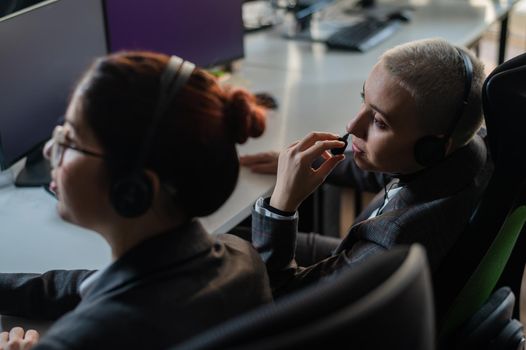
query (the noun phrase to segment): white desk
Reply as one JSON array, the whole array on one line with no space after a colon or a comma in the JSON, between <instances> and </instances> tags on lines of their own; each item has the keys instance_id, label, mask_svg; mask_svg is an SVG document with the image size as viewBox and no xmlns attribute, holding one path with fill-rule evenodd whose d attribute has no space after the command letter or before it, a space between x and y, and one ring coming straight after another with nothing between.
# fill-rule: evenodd
<instances>
[{"instance_id":1,"label":"white desk","mask_svg":"<svg viewBox=\"0 0 526 350\"><path fill-rule=\"evenodd\" d=\"M457 45L471 46L477 42L489 26L505 18L517 0L407 0L383 1L379 0L387 4L397 4L414 8L412 20L404 25L397 33L384 42L365 53L338 52L327 50L324 44L289 40L284 40L280 34L285 30L278 29L273 32L262 32L249 34L246 38L246 56L244 61L246 65L286 69L298 69L304 72L320 69L338 74L345 63L346 74L357 74L364 78L376 59L386 50L396 45L415 40L434 37L441 37ZM356 2L352 0L339 0L352 4Z\"/></svg>"},{"instance_id":2,"label":"white desk","mask_svg":"<svg viewBox=\"0 0 526 350\"><path fill-rule=\"evenodd\" d=\"M399 43L427 37L440 36L456 44L470 44L478 39L487 27L504 15L511 7L514 1L504 0L493 2L486 0L474 0L470 2L459 0L441 0L428 2L411 0L410 4L416 8L413 19L391 38L365 54L328 51L323 45L282 39L279 28L271 31L249 34L246 38L246 56L233 80L253 91L265 91L275 95L279 103L279 111L271 113L268 119L268 126L264 136L239 147L241 154L273 149L278 150L313 130L322 130L343 133L346 124L356 113L360 104L359 92L368 73L378 57L383 51ZM0 188L0 272L24 271L39 272L54 268L98 268L109 262L109 249L99 236L74 226L61 222L55 212L55 200L41 189L16 189L12 187ZM231 197L218 212L202 220L206 228L212 233L228 231L248 215L253 202L260 196L270 192L274 183L274 176L253 174L242 168L238 185Z\"/></svg>"}]
</instances>

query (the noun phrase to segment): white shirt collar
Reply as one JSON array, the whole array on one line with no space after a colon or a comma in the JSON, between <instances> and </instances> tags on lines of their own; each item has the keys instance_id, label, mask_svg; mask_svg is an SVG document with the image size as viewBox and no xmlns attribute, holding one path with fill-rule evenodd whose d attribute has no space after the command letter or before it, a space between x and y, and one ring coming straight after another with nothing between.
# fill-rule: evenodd
<instances>
[{"instance_id":1,"label":"white shirt collar","mask_svg":"<svg viewBox=\"0 0 526 350\"><path fill-rule=\"evenodd\" d=\"M103 273L103 272L107 270L108 266L107 266L90 275L82 281L79 287L79 293L81 298L83 298L93 287L95 283L100 277Z\"/></svg>"}]
</instances>

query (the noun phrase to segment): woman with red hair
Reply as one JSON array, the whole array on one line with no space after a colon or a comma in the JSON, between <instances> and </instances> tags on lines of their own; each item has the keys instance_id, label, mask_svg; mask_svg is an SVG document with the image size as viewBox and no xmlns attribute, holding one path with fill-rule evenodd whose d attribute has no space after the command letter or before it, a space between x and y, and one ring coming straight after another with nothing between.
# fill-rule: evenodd
<instances>
[{"instance_id":1,"label":"woman with red hair","mask_svg":"<svg viewBox=\"0 0 526 350\"><path fill-rule=\"evenodd\" d=\"M145 52L116 53L97 60L81 79L72 96L63 125L57 126L43 153L52 163L52 181L49 188L56 194L58 214L65 220L99 233L111 247L112 264L98 271L52 271L42 274L0 274L0 313L40 319L58 319L38 342L38 333L17 328L1 334L0 347L28 348L35 344L37 349L164 349L232 316L269 301L271 297L264 265L249 243L230 235L209 236L195 218L213 213L227 200L236 185L239 165L235 144L261 135L265 127L264 112L248 91L222 88L212 76L180 58Z\"/></svg>"}]
</instances>

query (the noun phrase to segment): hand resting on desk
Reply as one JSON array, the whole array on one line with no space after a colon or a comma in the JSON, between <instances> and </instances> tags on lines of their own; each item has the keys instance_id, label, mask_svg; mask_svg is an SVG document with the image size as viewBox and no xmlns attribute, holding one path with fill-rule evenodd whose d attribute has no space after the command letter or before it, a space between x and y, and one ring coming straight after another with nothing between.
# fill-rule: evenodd
<instances>
[{"instance_id":1,"label":"hand resting on desk","mask_svg":"<svg viewBox=\"0 0 526 350\"><path fill-rule=\"evenodd\" d=\"M277 174L279 153L274 151L267 152L263 152L249 155L240 156L240 165L247 167L253 172L257 173L266 174Z\"/></svg>"}]
</instances>

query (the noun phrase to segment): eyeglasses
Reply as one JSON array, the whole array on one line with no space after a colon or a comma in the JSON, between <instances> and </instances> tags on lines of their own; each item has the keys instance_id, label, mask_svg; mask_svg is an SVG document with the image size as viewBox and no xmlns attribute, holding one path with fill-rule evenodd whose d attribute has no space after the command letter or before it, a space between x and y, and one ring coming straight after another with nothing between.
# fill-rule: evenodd
<instances>
[{"instance_id":1,"label":"eyeglasses","mask_svg":"<svg viewBox=\"0 0 526 350\"><path fill-rule=\"evenodd\" d=\"M66 149L71 149L82 154L99 158L105 158L104 154L101 154L84 149L76 147L67 143L67 138L68 130L60 125L55 127L51 141L52 143L50 153L50 162L52 167L55 168L59 166L62 162Z\"/></svg>"}]
</instances>

